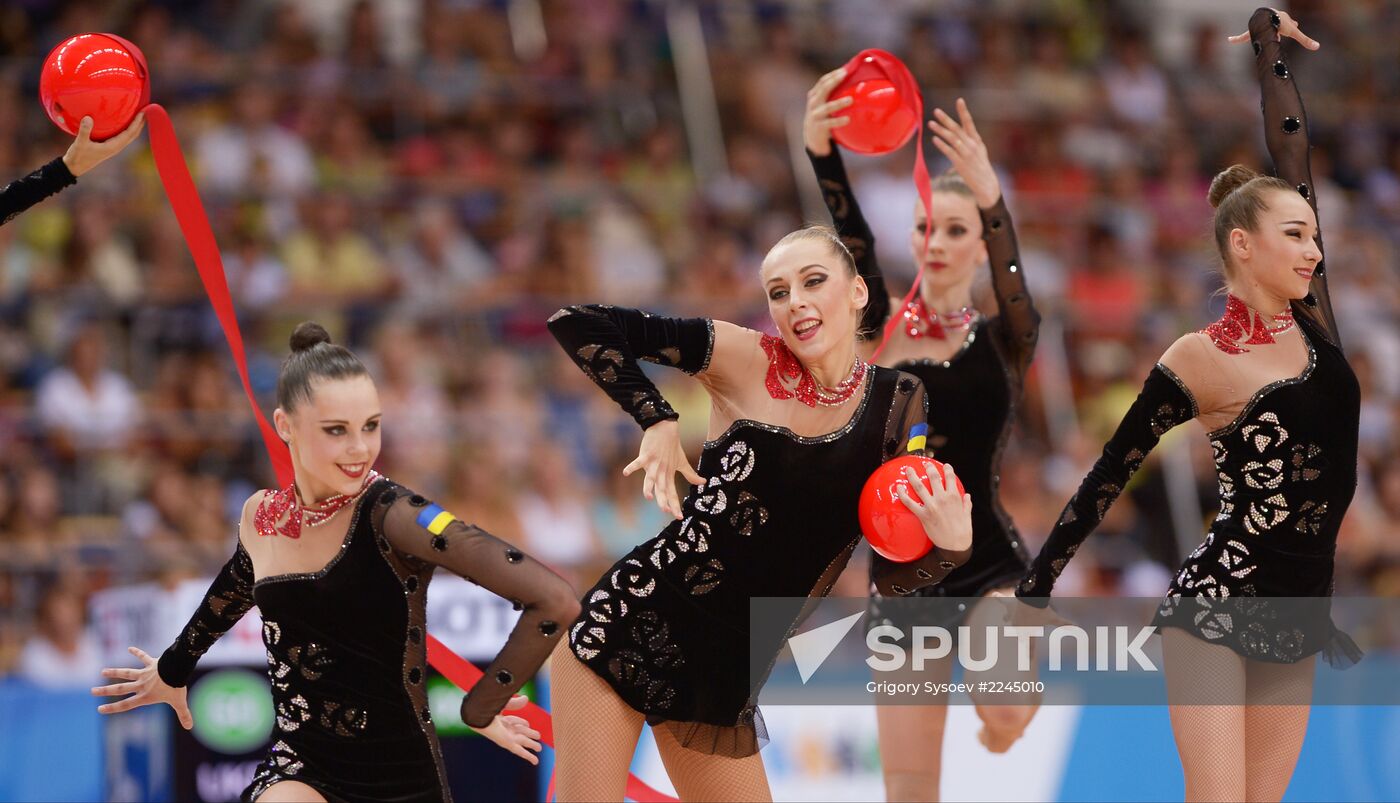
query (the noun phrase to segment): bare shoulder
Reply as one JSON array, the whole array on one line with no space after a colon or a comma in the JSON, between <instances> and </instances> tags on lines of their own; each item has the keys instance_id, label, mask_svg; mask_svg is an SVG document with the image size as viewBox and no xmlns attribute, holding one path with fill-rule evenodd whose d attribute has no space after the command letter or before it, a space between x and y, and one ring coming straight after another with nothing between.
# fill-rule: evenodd
<instances>
[{"instance_id":1,"label":"bare shoulder","mask_svg":"<svg viewBox=\"0 0 1400 803\"><path fill-rule=\"evenodd\" d=\"M725 321L713 320L714 342L709 363L699 377L708 383L725 383L745 374L754 362L763 358L760 332Z\"/></svg>"},{"instance_id":2,"label":"bare shoulder","mask_svg":"<svg viewBox=\"0 0 1400 803\"><path fill-rule=\"evenodd\" d=\"M1211 381L1212 372L1220 370L1214 358L1215 349L1208 335L1200 332L1192 332L1179 337L1163 354L1158 363L1164 368L1170 377L1177 381L1197 405L1198 413L1204 413L1214 409L1212 390L1218 384Z\"/></svg>"}]
</instances>

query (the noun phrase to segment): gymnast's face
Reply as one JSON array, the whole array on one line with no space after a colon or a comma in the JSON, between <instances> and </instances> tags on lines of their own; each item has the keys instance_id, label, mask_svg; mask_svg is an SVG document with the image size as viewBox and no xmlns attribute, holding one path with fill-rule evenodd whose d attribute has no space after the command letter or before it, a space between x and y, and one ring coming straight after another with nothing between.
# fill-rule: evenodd
<instances>
[{"instance_id":1,"label":"gymnast's face","mask_svg":"<svg viewBox=\"0 0 1400 803\"><path fill-rule=\"evenodd\" d=\"M1310 205L1296 192L1276 190L1266 196L1267 209L1260 211L1254 232L1236 228L1230 232L1231 253L1235 264L1232 281L1247 283L1278 299L1301 299L1307 295L1312 276L1322 256L1315 239L1317 231L1316 217Z\"/></svg>"},{"instance_id":2,"label":"gymnast's face","mask_svg":"<svg viewBox=\"0 0 1400 803\"><path fill-rule=\"evenodd\" d=\"M914 226L910 233L910 250L916 263L925 268L923 281L929 290L938 290L970 283L978 266L987 261L987 252L982 236L982 227L980 214L973 199L960 193L943 191L932 193L933 216L927 216L921 202L915 202ZM928 247L923 259L919 259L920 250L924 247L925 232L931 227L932 231L928 236Z\"/></svg>"},{"instance_id":3,"label":"gymnast's face","mask_svg":"<svg viewBox=\"0 0 1400 803\"><path fill-rule=\"evenodd\" d=\"M821 238L798 238L775 246L766 257L760 273L771 316L783 340L799 359L808 364L830 353L832 349L853 343L868 294L864 280L855 275L841 254L836 253L831 243Z\"/></svg>"},{"instance_id":4,"label":"gymnast's face","mask_svg":"<svg viewBox=\"0 0 1400 803\"><path fill-rule=\"evenodd\" d=\"M278 408L273 415L279 435L289 444L295 468L297 485L305 501L309 503L336 494L349 494L358 492L381 450L380 403L375 383L366 375L342 379L318 379L312 382L310 399L301 401L291 412Z\"/></svg>"}]
</instances>

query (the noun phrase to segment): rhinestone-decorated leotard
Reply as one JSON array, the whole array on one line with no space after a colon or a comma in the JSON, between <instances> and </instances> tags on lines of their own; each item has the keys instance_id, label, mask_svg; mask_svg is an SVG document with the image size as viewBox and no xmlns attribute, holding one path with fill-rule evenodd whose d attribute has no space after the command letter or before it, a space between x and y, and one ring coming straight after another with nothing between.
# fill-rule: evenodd
<instances>
[{"instance_id":1,"label":"rhinestone-decorated leotard","mask_svg":"<svg viewBox=\"0 0 1400 803\"><path fill-rule=\"evenodd\" d=\"M700 752L738 757L753 754L766 741L754 679L767 676L787 632L750 632L750 600L755 597L805 598L827 594L861 538L857 503L866 478L885 461L898 454L910 427L925 417L925 395L917 379L888 368L869 367L851 418L839 429L818 437L802 437L783 426L741 418L704 446L697 470L708 482L692 490L682 502L683 517L615 563L582 598L583 612L568 632L573 655L606 681L626 704L645 714L649 723L668 728L680 744ZM635 361L647 359L695 374L707 369L713 348L714 326L710 320L666 318L615 307L579 306L561 310L550 322L551 331L580 368L644 428L675 415ZM875 579L885 594L901 594L938 581L968 556L936 548L917 562L886 565Z\"/></svg>"},{"instance_id":2,"label":"rhinestone-decorated leotard","mask_svg":"<svg viewBox=\"0 0 1400 803\"><path fill-rule=\"evenodd\" d=\"M348 515L354 516L338 552L321 571L270 576L255 580L252 560L241 544L210 587L203 604L158 663L164 682L179 687L189 682L199 658L256 603L260 611L276 717L271 747L242 796L250 801L280 780L295 780L312 786L329 800L443 801L451 799L426 696L426 589L436 566L443 566L515 602L524 610L507 644L463 702L463 719L471 726L486 726L544 661L578 608L571 588L562 578L510 545L444 514L426 499L384 478L371 483Z\"/></svg>"},{"instance_id":3,"label":"rhinestone-decorated leotard","mask_svg":"<svg viewBox=\"0 0 1400 803\"><path fill-rule=\"evenodd\" d=\"M1360 390L1340 345L1327 292L1325 263L1317 264L1307 298L1293 303L1293 314L1309 353L1303 373L1264 385L1247 400L1235 420L1209 434L1219 481L1220 508L1204 541L1187 558L1173 580L1154 622L1161 627L1179 627L1208 642L1225 645L1247 658L1288 664L1322 651L1331 662L1344 666L1359 657L1354 644L1332 626L1322 605L1299 609L1321 615L1299 619L1280 615L1274 604L1246 604L1221 617L1207 607L1213 599L1324 598L1331 595L1335 541L1356 486ZM1098 524L1140 464L1165 432L1199 413L1189 389L1167 366L1158 364L1149 375L1141 393L1057 523L1016 593L1025 599L1044 598L1085 538ZM1279 174L1316 207L1308 164L1308 142L1301 98L1276 40L1277 17L1265 7L1252 16L1250 26L1262 91L1267 143Z\"/></svg>"}]
</instances>

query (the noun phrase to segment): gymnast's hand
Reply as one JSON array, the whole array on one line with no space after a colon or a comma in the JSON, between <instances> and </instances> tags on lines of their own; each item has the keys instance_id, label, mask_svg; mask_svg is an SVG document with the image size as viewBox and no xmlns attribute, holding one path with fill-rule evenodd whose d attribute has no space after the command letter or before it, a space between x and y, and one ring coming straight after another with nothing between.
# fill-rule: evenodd
<instances>
[{"instance_id":1,"label":"gymnast's hand","mask_svg":"<svg viewBox=\"0 0 1400 803\"><path fill-rule=\"evenodd\" d=\"M90 133L93 127L92 117L85 117L81 120L78 136L63 157L63 161L75 178L80 176L118 153L138 137L144 127L144 113L139 113L124 131L102 142L95 142L90 139Z\"/></svg>"},{"instance_id":2,"label":"gymnast's hand","mask_svg":"<svg viewBox=\"0 0 1400 803\"><path fill-rule=\"evenodd\" d=\"M933 143L950 161L954 169L971 190L979 208L986 209L993 207L1001 196L1001 191L998 177L990 161L987 149L977 129L964 99L958 98L956 106L960 121L956 121L941 109L934 109L935 119L928 121L928 126L934 135Z\"/></svg>"},{"instance_id":3,"label":"gymnast's hand","mask_svg":"<svg viewBox=\"0 0 1400 803\"><path fill-rule=\"evenodd\" d=\"M170 705L175 711L182 727L189 731L193 726L193 719L186 700L186 687L170 687L162 681L158 673L156 660L139 648L132 646L127 650L144 663L143 668L106 668L101 672L104 677L123 680L127 682L92 688L93 696L116 696L132 693L129 697L99 706L98 711L103 714L115 714L146 705L162 703Z\"/></svg>"},{"instance_id":4,"label":"gymnast's hand","mask_svg":"<svg viewBox=\"0 0 1400 803\"><path fill-rule=\"evenodd\" d=\"M972 542L971 501L970 493L959 493L956 478L951 464L944 464L944 479L942 484L934 482L931 490L910 467L904 470L908 483L899 483L895 494L905 506L918 517L930 541L937 547L954 552L962 551L970 547ZM917 499L910 495L910 488L914 489Z\"/></svg>"},{"instance_id":5,"label":"gymnast's hand","mask_svg":"<svg viewBox=\"0 0 1400 803\"><path fill-rule=\"evenodd\" d=\"M813 155L821 157L829 155L831 151L831 129L847 125L850 121L849 116L831 117L833 113L850 106L853 102L853 97L848 96L834 101L827 101L830 94L847 75L844 67L828 73L820 78L808 92L803 129L805 146Z\"/></svg>"},{"instance_id":6,"label":"gymnast's hand","mask_svg":"<svg viewBox=\"0 0 1400 803\"><path fill-rule=\"evenodd\" d=\"M679 471L685 480L695 485L702 485L706 482L689 463L680 440L678 422L674 420L663 420L652 425L645 431L637 458L623 469L623 476L629 476L640 468L646 472L642 492L647 499L654 499L659 508L678 520L682 518L681 501L676 491L673 474Z\"/></svg>"},{"instance_id":7,"label":"gymnast's hand","mask_svg":"<svg viewBox=\"0 0 1400 803\"><path fill-rule=\"evenodd\" d=\"M1273 9L1274 13L1278 15L1280 22L1276 35L1276 41L1281 41L1285 37L1293 39L1308 49L1315 51L1320 48L1320 44L1303 33L1295 20L1286 12ZM1231 43L1250 43L1250 35L1247 31L1243 33L1231 36L1227 39Z\"/></svg>"},{"instance_id":8,"label":"gymnast's hand","mask_svg":"<svg viewBox=\"0 0 1400 803\"><path fill-rule=\"evenodd\" d=\"M533 765L537 765L539 760L535 753L541 752L540 732L530 727L527 721L523 718L502 713L496 716L489 725L477 731L502 748L524 759ZM528 699L523 695L514 695L506 705L504 711L518 710L528 704Z\"/></svg>"}]
</instances>

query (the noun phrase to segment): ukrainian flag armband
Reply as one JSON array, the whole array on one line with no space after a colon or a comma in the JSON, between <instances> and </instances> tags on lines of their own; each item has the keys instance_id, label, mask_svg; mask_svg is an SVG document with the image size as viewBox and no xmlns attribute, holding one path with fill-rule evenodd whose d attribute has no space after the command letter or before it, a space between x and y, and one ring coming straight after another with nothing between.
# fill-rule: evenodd
<instances>
[{"instance_id":1,"label":"ukrainian flag armband","mask_svg":"<svg viewBox=\"0 0 1400 803\"><path fill-rule=\"evenodd\" d=\"M429 504L419 511L416 518L416 523L433 535L432 546L438 552L446 551L447 541L444 532L452 523L458 520L454 515L436 504Z\"/></svg>"}]
</instances>

